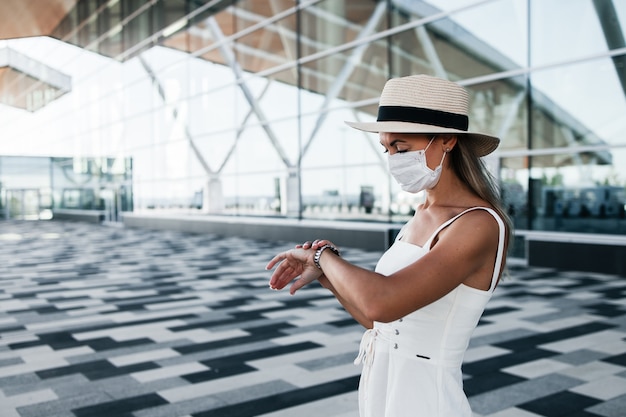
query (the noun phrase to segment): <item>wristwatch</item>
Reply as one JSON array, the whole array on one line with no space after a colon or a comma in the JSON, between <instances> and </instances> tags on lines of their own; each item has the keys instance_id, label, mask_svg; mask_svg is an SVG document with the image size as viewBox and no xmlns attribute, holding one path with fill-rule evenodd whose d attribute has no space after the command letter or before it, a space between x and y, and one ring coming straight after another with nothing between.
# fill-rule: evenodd
<instances>
[{"instance_id":1,"label":"wristwatch","mask_svg":"<svg viewBox=\"0 0 626 417\"><path fill-rule=\"evenodd\" d=\"M323 251L327 249L331 250L334 253L338 256L340 256L339 250L335 247L333 245L327 244L326 245L319 247L315 253L314 258L314 263L317 267L317 268L321 270L322 269L320 264L319 263L320 258Z\"/></svg>"}]
</instances>

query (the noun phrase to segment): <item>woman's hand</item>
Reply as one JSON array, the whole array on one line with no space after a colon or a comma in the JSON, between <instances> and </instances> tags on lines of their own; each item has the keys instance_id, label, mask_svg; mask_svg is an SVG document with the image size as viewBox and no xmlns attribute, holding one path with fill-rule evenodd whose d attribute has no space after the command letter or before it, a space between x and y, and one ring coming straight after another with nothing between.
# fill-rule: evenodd
<instances>
[{"instance_id":1,"label":"woman's hand","mask_svg":"<svg viewBox=\"0 0 626 417\"><path fill-rule=\"evenodd\" d=\"M290 293L293 295L297 290L314 281L322 275L322 271L314 265L313 258L316 249L310 249L296 248L281 253L277 255L267 264L266 269L269 270L278 264L270 279L270 288L277 290L283 289L290 282L299 276L301 277L293 283L290 288Z\"/></svg>"},{"instance_id":2,"label":"woman's hand","mask_svg":"<svg viewBox=\"0 0 626 417\"><path fill-rule=\"evenodd\" d=\"M299 289L323 276L323 272L314 265L313 258L317 249L327 244L332 244L331 241L318 239L312 242L308 241L301 244L296 245L295 248L277 255L267 264L266 269L270 271L277 263L278 266L270 279L270 288L277 290L283 289L289 283L299 276L301 277L292 284L289 292L293 295Z\"/></svg>"},{"instance_id":3,"label":"woman's hand","mask_svg":"<svg viewBox=\"0 0 626 417\"><path fill-rule=\"evenodd\" d=\"M331 241L324 239L317 239L311 242L308 241L301 244L296 245L295 248L312 249L317 250L318 248L328 244L332 246L337 247Z\"/></svg>"}]
</instances>

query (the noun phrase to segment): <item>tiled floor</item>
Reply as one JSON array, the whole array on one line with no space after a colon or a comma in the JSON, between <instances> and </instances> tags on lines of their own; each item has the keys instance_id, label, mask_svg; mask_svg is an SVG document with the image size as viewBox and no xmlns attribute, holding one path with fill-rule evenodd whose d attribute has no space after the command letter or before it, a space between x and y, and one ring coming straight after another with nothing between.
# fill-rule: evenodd
<instances>
[{"instance_id":1,"label":"tiled floor","mask_svg":"<svg viewBox=\"0 0 626 417\"><path fill-rule=\"evenodd\" d=\"M247 416L280 417L294 416L355 417L359 368L352 364L362 331L321 287L306 288L296 295L268 290L265 264L275 253L293 243L259 241L203 235L189 235L60 222L0 222L0 417L192 417ZM626 416L626 277L510 266L510 275L496 291L474 336L464 364L465 387L477 417ZM380 254L344 248L345 257L365 267L372 267Z\"/></svg>"}]
</instances>

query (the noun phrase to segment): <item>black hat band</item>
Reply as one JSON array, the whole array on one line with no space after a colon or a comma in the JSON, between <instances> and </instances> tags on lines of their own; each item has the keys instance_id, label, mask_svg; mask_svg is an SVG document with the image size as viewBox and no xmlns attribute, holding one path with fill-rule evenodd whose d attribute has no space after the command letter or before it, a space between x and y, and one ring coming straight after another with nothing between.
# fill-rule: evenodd
<instances>
[{"instance_id":1,"label":"black hat band","mask_svg":"<svg viewBox=\"0 0 626 417\"><path fill-rule=\"evenodd\" d=\"M424 124L456 129L458 130L467 131L469 124L469 118L465 115L459 114L425 108L398 106L379 106L377 121L381 122L386 121L395 121Z\"/></svg>"}]
</instances>

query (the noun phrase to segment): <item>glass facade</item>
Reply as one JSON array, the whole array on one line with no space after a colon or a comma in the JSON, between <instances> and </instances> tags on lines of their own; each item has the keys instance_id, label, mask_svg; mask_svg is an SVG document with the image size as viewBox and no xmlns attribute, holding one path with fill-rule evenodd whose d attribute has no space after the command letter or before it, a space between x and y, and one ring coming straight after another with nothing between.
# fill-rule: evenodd
<instances>
[{"instance_id":1,"label":"glass facade","mask_svg":"<svg viewBox=\"0 0 626 417\"><path fill-rule=\"evenodd\" d=\"M30 157L12 156L0 156L0 218L11 218L43 220L52 218L54 212L61 210L87 210L101 212L104 219L115 221L121 212L133 211L132 190L132 160L115 158Z\"/></svg>"},{"instance_id":2,"label":"glass facade","mask_svg":"<svg viewBox=\"0 0 626 417\"><path fill-rule=\"evenodd\" d=\"M421 197L404 193L388 177L385 158L376 136L347 128L344 120L363 121L375 120L378 96L387 78L419 73L432 74L459 82L469 90L471 98L470 129L500 136L503 144L486 162L501 182L503 196L518 231L529 230L625 234L626 174L626 86L626 1L552 0L399 0L371 1L299 0L197 1L80 0L49 37L35 37L0 41L0 49L15 51L71 78L71 87L51 96L35 110L19 108L2 99L0 155L86 159L110 158L113 167L125 166L132 160L132 176L124 176L124 197L133 211L158 211L397 222L406 220ZM49 206L85 205L80 198L48 189ZM28 175L21 189L31 189ZM11 91L15 96L28 95L28 91ZM60 165L51 161L52 172Z\"/></svg>"}]
</instances>

